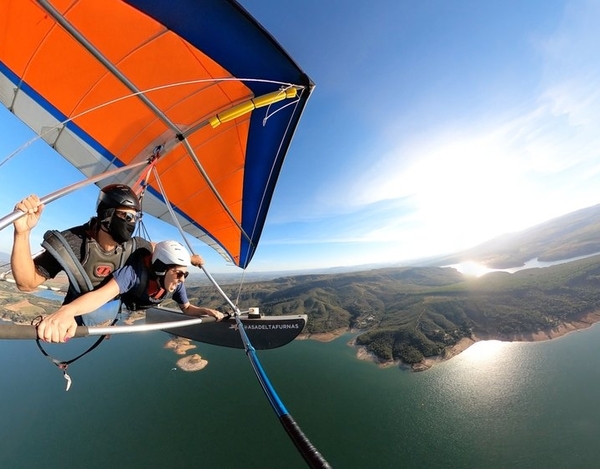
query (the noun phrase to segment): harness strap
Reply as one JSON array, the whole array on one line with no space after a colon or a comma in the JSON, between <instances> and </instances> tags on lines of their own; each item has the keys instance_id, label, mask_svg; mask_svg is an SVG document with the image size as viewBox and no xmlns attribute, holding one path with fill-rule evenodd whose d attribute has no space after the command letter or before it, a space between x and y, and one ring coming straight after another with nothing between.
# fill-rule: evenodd
<instances>
[{"instance_id":1,"label":"harness strap","mask_svg":"<svg viewBox=\"0 0 600 469\"><path fill-rule=\"evenodd\" d=\"M44 240L41 245L58 261L68 277L70 286L76 291L77 295L83 294L93 290L93 286L91 280L77 257L71 248L68 242L60 232L55 230L49 230L44 235Z\"/></svg>"},{"instance_id":2,"label":"harness strap","mask_svg":"<svg viewBox=\"0 0 600 469\"><path fill-rule=\"evenodd\" d=\"M132 311L149 308L158 304L163 300L167 293L150 273L152 253L143 247L137 250L129 261L138 276L138 281L134 287L129 291L122 295L121 299L127 309ZM153 290L154 286L158 287L156 291Z\"/></svg>"},{"instance_id":3,"label":"harness strap","mask_svg":"<svg viewBox=\"0 0 600 469\"><path fill-rule=\"evenodd\" d=\"M136 267L137 267L136 272L139 276L139 282L132 290L130 294L126 295L128 299L131 299L130 303L131 307L130 310L136 310L140 308L142 302L139 301L147 291L149 279L148 273L151 262L151 253L146 250L140 250L135 259Z\"/></svg>"}]
</instances>

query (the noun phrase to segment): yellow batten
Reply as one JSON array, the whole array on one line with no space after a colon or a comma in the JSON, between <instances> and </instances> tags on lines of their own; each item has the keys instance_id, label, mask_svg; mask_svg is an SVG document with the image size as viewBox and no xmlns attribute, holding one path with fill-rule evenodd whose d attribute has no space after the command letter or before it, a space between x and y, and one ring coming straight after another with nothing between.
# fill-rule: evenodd
<instances>
[{"instance_id":1,"label":"yellow batten","mask_svg":"<svg viewBox=\"0 0 600 469\"><path fill-rule=\"evenodd\" d=\"M260 96L239 104L230 109L216 115L208 120L208 121L213 129L222 123L235 119L256 109L262 107L281 101L287 98L293 98L297 96L297 88L287 88L289 89L277 91Z\"/></svg>"}]
</instances>

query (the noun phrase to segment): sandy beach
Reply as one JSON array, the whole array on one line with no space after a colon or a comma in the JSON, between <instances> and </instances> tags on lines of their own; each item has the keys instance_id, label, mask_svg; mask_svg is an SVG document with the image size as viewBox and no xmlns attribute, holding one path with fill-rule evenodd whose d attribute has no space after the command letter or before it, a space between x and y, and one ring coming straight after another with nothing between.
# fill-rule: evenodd
<instances>
[{"instance_id":1,"label":"sandy beach","mask_svg":"<svg viewBox=\"0 0 600 469\"><path fill-rule=\"evenodd\" d=\"M323 342L329 342L344 334L348 332L348 329L343 328L333 331L325 333L307 334L302 333L298 336L296 340L305 340L309 339L318 341Z\"/></svg>"}]
</instances>

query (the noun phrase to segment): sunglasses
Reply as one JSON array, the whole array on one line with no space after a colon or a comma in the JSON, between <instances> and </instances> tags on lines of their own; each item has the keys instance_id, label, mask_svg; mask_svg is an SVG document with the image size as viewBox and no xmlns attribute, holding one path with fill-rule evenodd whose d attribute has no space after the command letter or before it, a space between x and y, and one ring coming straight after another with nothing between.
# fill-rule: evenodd
<instances>
[{"instance_id":1,"label":"sunglasses","mask_svg":"<svg viewBox=\"0 0 600 469\"><path fill-rule=\"evenodd\" d=\"M186 271L184 272L180 270L176 270L172 269L171 271L176 275L177 279L182 280L186 279L188 277L189 273L189 271Z\"/></svg>"},{"instance_id":2,"label":"sunglasses","mask_svg":"<svg viewBox=\"0 0 600 469\"><path fill-rule=\"evenodd\" d=\"M128 223L132 224L135 223L141 219L142 214L139 212L133 213L122 211L116 210L118 211L115 211L116 216L124 220Z\"/></svg>"}]
</instances>

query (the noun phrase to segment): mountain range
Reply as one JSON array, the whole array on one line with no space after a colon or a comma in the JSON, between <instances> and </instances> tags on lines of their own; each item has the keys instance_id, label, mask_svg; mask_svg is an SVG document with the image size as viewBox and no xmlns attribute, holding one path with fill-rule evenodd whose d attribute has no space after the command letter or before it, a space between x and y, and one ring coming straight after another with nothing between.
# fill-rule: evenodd
<instances>
[{"instance_id":1,"label":"mountain range","mask_svg":"<svg viewBox=\"0 0 600 469\"><path fill-rule=\"evenodd\" d=\"M342 273L286 276L267 281L246 283L241 286L223 286L223 290L232 298L239 298L239 308L259 306L264 314L307 314L309 318L306 332L310 334L326 332L355 331L359 333L355 341L381 360L399 360L411 364L421 363L425 357L443 355L462 338L474 336L505 339L524 338L541 333L549 333L567 323L577 322L600 310L600 255L592 255L600 250L600 204L557 218L518 233L502 236L463 252L440 258L432 265L390 267ZM496 268L517 267L534 258L541 260L566 262L551 267L526 269L515 273L493 272L478 278L461 274L455 268L441 266L470 260ZM191 301L215 308L223 307L223 299L210 287L189 288ZM573 256L579 259L568 262Z\"/></svg>"},{"instance_id":2,"label":"mountain range","mask_svg":"<svg viewBox=\"0 0 600 469\"><path fill-rule=\"evenodd\" d=\"M258 307L265 315L308 314L307 334L347 331L357 331L356 342L381 360L399 360L410 364L421 363L425 357L443 355L461 339L472 336L507 339L522 338L541 333L548 333L564 324L579 321L600 310L600 255L593 255L600 252L600 204L554 219L520 232L504 235L465 251L404 266L357 266L299 275L270 273L255 282L248 276L244 285L220 283L229 297L237 300L239 308ZM525 269L511 274L499 271L478 278L462 274L454 268L445 266L470 261L498 269L522 266L531 259L565 262L550 267ZM228 306L212 285L189 286L188 295L192 303L227 310ZM13 295L0 302L0 316L11 319L17 314L20 320L26 320L26 312L9 308L18 299ZM56 307L40 301L35 310Z\"/></svg>"},{"instance_id":3,"label":"mountain range","mask_svg":"<svg viewBox=\"0 0 600 469\"><path fill-rule=\"evenodd\" d=\"M469 260L477 262L490 268L499 269L504 269L523 266L528 260L535 259L544 262L550 262L584 256L600 252L600 205L594 205L545 222L522 231L503 235L464 251L430 260L429 264L442 265L456 264Z\"/></svg>"}]
</instances>

